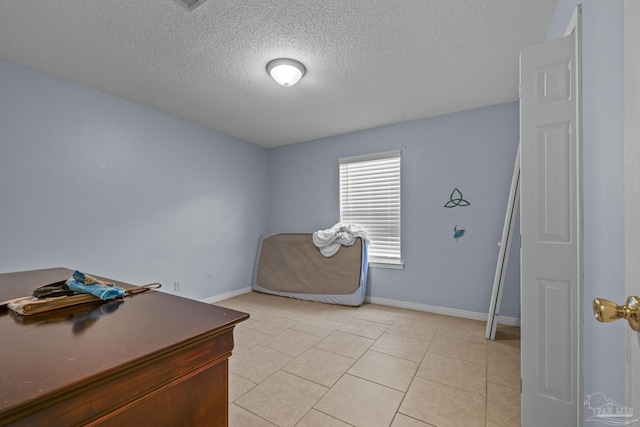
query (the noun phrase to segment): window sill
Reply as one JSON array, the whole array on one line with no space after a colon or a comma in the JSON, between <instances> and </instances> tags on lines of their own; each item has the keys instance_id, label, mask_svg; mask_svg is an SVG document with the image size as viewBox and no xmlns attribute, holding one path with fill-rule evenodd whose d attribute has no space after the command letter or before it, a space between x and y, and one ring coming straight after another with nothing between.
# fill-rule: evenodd
<instances>
[{"instance_id":1,"label":"window sill","mask_svg":"<svg viewBox=\"0 0 640 427\"><path fill-rule=\"evenodd\" d=\"M370 262L368 263L369 267L378 268L392 269L403 270L404 268L404 263L392 263L374 262Z\"/></svg>"}]
</instances>

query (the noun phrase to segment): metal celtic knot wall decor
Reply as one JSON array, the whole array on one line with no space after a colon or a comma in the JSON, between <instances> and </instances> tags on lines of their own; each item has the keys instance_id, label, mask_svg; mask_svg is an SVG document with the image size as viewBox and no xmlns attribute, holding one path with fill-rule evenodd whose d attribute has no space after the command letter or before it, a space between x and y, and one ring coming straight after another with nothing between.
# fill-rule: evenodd
<instances>
[{"instance_id":1,"label":"metal celtic knot wall decor","mask_svg":"<svg viewBox=\"0 0 640 427\"><path fill-rule=\"evenodd\" d=\"M450 200L443 206L446 208L453 208L459 206L463 207L468 205L469 207L470 203L464 199L462 193L456 188L455 187L450 196Z\"/></svg>"}]
</instances>

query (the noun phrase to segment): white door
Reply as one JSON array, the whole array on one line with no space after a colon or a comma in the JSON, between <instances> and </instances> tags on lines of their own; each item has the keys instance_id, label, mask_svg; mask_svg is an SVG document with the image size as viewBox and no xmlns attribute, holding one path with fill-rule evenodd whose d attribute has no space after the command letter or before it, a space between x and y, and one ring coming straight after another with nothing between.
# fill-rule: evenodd
<instances>
[{"instance_id":1,"label":"white door","mask_svg":"<svg viewBox=\"0 0 640 427\"><path fill-rule=\"evenodd\" d=\"M581 174L579 124L579 74L575 34L563 38L522 50L520 59L521 109L521 307L522 427L565 426L578 426L582 407L580 384L581 379L580 350L581 239L580 208Z\"/></svg>"},{"instance_id":2,"label":"white door","mask_svg":"<svg viewBox=\"0 0 640 427\"><path fill-rule=\"evenodd\" d=\"M640 14L640 3L636 0L626 0L624 4L624 55L625 119L625 268L626 296L640 296L640 224L637 220L640 216L640 147L640 81ZM627 385L626 392L626 407L634 410L637 420L640 413L640 334L627 327L626 338L627 357L626 362Z\"/></svg>"}]
</instances>

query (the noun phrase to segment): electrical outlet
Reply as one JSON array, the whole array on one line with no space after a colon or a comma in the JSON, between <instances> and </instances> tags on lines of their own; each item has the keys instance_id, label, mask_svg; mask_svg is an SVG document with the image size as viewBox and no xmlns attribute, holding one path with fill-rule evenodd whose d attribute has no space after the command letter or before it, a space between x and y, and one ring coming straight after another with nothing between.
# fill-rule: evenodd
<instances>
[{"instance_id":1,"label":"electrical outlet","mask_svg":"<svg viewBox=\"0 0 640 427\"><path fill-rule=\"evenodd\" d=\"M180 291L180 282L178 281L174 281L174 291Z\"/></svg>"}]
</instances>

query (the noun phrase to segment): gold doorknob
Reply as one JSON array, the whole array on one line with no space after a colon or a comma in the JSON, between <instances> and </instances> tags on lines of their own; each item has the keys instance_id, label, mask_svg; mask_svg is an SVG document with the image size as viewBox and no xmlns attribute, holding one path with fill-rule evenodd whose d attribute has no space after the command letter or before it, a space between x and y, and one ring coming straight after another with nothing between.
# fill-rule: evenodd
<instances>
[{"instance_id":1,"label":"gold doorknob","mask_svg":"<svg viewBox=\"0 0 640 427\"><path fill-rule=\"evenodd\" d=\"M620 319L626 319L628 322L630 327L635 331L640 331L640 298L635 296L631 296L627 298L626 305L621 306L611 301L600 298L593 299L593 310L596 319L601 322L611 322Z\"/></svg>"}]
</instances>

